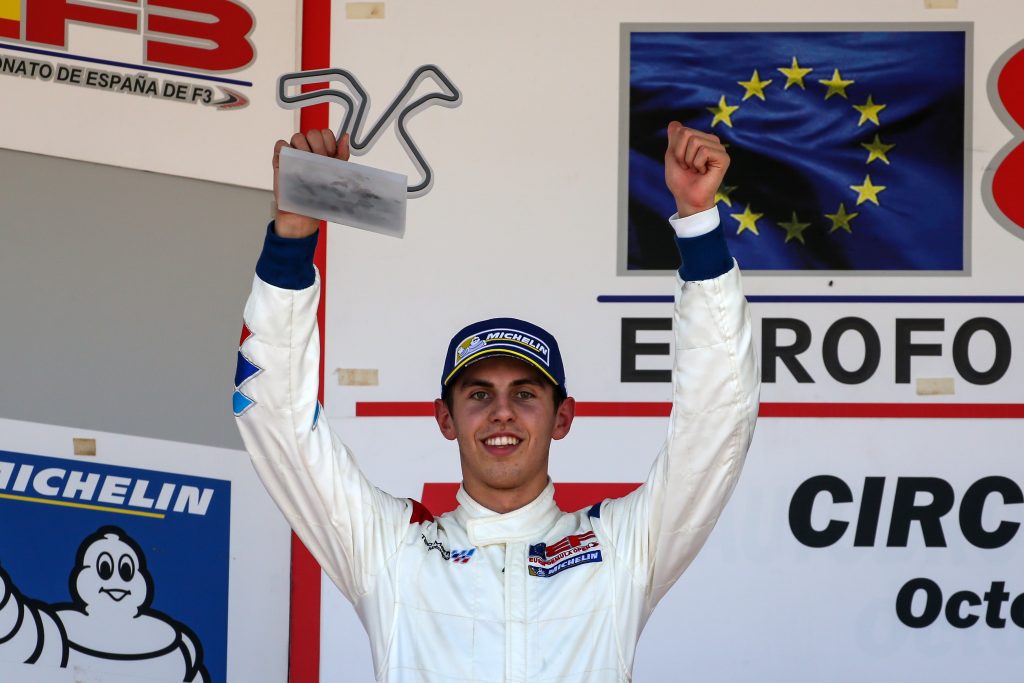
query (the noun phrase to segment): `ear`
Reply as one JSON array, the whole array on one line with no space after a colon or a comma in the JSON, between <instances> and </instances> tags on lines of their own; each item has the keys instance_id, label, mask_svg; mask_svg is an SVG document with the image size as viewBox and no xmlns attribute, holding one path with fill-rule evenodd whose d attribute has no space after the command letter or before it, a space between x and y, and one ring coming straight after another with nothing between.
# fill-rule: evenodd
<instances>
[{"instance_id":1,"label":"ear","mask_svg":"<svg viewBox=\"0 0 1024 683\"><path fill-rule=\"evenodd\" d=\"M575 415L575 399L571 397L566 397L559 406L556 412L555 421L552 437L555 441L563 438L568 434Z\"/></svg>"},{"instance_id":2,"label":"ear","mask_svg":"<svg viewBox=\"0 0 1024 683\"><path fill-rule=\"evenodd\" d=\"M453 418L446 404L442 399L439 398L434 400L434 408L435 418L442 435L449 440L455 440L457 435Z\"/></svg>"}]
</instances>

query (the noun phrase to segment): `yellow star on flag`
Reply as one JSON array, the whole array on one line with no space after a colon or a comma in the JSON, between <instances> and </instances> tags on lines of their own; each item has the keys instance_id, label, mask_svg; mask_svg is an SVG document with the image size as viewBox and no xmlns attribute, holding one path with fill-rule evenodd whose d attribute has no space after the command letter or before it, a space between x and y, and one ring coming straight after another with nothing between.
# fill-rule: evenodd
<instances>
[{"instance_id":1,"label":"yellow star on flag","mask_svg":"<svg viewBox=\"0 0 1024 683\"><path fill-rule=\"evenodd\" d=\"M714 116L712 123L712 127L716 126L719 122L724 122L728 127L732 128L731 114L739 109L739 105L728 105L724 95L722 95L717 106L707 108Z\"/></svg>"},{"instance_id":2,"label":"yellow star on flag","mask_svg":"<svg viewBox=\"0 0 1024 683\"><path fill-rule=\"evenodd\" d=\"M738 221L739 227L736 234L740 234L745 230L749 230L759 237L759 232L756 221L763 217L763 213L753 213L748 203L743 213L730 214L731 217Z\"/></svg>"},{"instance_id":3,"label":"yellow star on flag","mask_svg":"<svg viewBox=\"0 0 1024 683\"><path fill-rule=\"evenodd\" d=\"M750 97L755 96L759 97L762 101L765 101L764 89L772 83L772 80L762 81L759 76L758 70L755 69L750 81L741 81L737 83L744 87L746 91L742 101L746 101Z\"/></svg>"},{"instance_id":4,"label":"yellow star on flag","mask_svg":"<svg viewBox=\"0 0 1024 683\"><path fill-rule=\"evenodd\" d=\"M732 205L730 194L737 189L737 186L726 186L722 185L716 192L714 199L714 203L722 202L731 207Z\"/></svg>"},{"instance_id":5,"label":"yellow star on flag","mask_svg":"<svg viewBox=\"0 0 1024 683\"><path fill-rule=\"evenodd\" d=\"M850 188L858 192L858 198L856 204L859 205L869 200L879 206L878 195L881 191L886 190L886 186L876 185L872 184L870 176L866 175L863 185L851 185Z\"/></svg>"},{"instance_id":6,"label":"yellow star on flag","mask_svg":"<svg viewBox=\"0 0 1024 683\"><path fill-rule=\"evenodd\" d=\"M875 104L870 94L864 105L853 105L853 108L857 110L861 114L858 126L862 126L865 122L870 121L876 125L880 125L878 117L878 113L888 106L884 104Z\"/></svg>"},{"instance_id":7,"label":"yellow star on flag","mask_svg":"<svg viewBox=\"0 0 1024 683\"><path fill-rule=\"evenodd\" d=\"M796 57L793 56L790 68L781 67L777 69L787 77L787 81L783 89L786 90L793 85L798 85L800 88L805 90L804 77L814 69L808 68L800 67Z\"/></svg>"},{"instance_id":8,"label":"yellow star on flag","mask_svg":"<svg viewBox=\"0 0 1024 683\"><path fill-rule=\"evenodd\" d=\"M793 211L790 222L780 222L779 226L786 230L785 244L794 239L798 239L801 243L805 243L802 233L812 223L803 223L799 222L795 211Z\"/></svg>"},{"instance_id":9,"label":"yellow star on flag","mask_svg":"<svg viewBox=\"0 0 1024 683\"><path fill-rule=\"evenodd\" d=\"M834 73L831 80L819 79L819 83L828 87L828 90L825 96L826 101L832 96L837 94L846 99L847 97L845 89L856 81L842 79L838 69L834 69Z\"/></svg>"},{"instance_id":10,"label":"yellow star on flag","mask_svg":"<svg viewBox=\"0 0 1024 683\"><path fill-rule=\"evenodd\" d=\"M869 156L866 162L868 164L872 163L875 159L882 160L887 166L890 162L887 157L887 152L895 147L895 144L886 144L881 142L878 134L875 134L874 139L871 143L861 143L861 146L869 152Z\"/></svg>"},{"instance_id":11,"label":"yellow star on flag","mask_svg":"<svg viewBox=\"0 0 1024 683\"><path fill-rule=\"evenodd\" d=\"M824 214L832 223L829 234L841 228L847 232L852 234L852 229L851 222L855 217L859 216L859 212L849 213L846 212L845 205L841 202L837 213L833 214Z\"/></svg>"}]
</instances>

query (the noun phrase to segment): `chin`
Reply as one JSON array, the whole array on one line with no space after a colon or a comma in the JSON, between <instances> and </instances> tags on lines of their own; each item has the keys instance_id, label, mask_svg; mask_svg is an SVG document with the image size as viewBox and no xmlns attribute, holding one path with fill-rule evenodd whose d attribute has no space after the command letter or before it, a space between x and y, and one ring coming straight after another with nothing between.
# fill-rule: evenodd
<instances>
[{"instance_id":1,"label":"chin","mask_svg":"<svg viewBox=\"0 0 1024 683\"><path fill-rule=\"evenodd\" d=\"M482 483L489 488L495 490L510 490L515 489L522 485L524 482L514 477L506 476L493 476L480 479Z\"/></svg>"}]
</instances>

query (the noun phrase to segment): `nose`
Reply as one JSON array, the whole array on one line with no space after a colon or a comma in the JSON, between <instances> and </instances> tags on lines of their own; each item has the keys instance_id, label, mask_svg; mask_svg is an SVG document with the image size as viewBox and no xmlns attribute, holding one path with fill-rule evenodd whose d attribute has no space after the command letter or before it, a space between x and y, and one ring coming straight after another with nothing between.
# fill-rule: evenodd
<instances>
[{"instance_id":1,"label":"nose","mask_svg":"<svg viewBox=\"0 0 1024 683\"><path fill-rule=\"evenodd\" d=\"M515 420L515 414L513 404L511 398L506 395L497 395L491 404L491 413L490 417L493 422L508 422Z\"/></svg>"}]
</instances>

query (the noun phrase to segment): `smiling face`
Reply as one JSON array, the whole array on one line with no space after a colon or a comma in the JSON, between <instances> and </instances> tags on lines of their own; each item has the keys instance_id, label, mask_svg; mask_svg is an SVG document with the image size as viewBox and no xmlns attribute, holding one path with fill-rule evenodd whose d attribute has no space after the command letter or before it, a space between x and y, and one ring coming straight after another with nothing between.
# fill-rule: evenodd
<instances>
[{"instance_id":1,"label":"smiling face","mask_svg":"<svg viewBox=\"0 0 1024 683\"><path fill-rule=\"evenodd\" d=\"M462 370L450 386L451 408L441 399L435 400L435 416L442 433L448 440L458 440L463 477L463 485L469 495L480 504L497 512L508 512L530 503L546 487L550 444L552 439L561 439L568 433L574 414L574 400L568 397L555 407L554 386L537 369L526 363L506 356L497 356L476 362Z\"/></svg>"},{"instance_id":2,"label":"smiling face","mask_svg":"<svg viewBox=\"0 0 1024 683\"><path fill-rule=\"evenodd\" d=\"M86 548L82 557L82 564L78 567L74 585L76 596L85 606L88 613L93 614L97 611L123 613L133 617L145 601L148 593L148 586L140 566L139 557L133 548L112 533L108 533L93 542Z\"/></svg>"}]
</instances>

